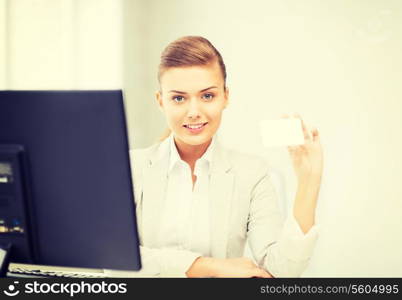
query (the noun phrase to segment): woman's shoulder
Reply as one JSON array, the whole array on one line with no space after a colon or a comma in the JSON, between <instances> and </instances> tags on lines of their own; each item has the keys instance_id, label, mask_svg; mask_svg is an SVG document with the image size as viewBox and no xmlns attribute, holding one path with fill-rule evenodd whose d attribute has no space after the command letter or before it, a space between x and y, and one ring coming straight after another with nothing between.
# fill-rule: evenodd
<instances>
[{"instance_id":1,"label":"woman's shoulder","mask_svg":"<svg viewBox=\"0 0 402 300\"><path fill-rule=\"evenodd\" d=\"M143 155L149 155L157 150L157 149L160 145L160 142L157 143L147 147L140 148L136 148L130 149L130 153L135 155L136 156Z\"/></svg>"},{"instance_id":2,"label":"woman's shoulder","mask_svg":"<svg viewBox=\"0 0 402 300\"><path fill-rule=\"evenodd\" d=\"M130 159L136 163L138 167L138 164L149 163L147 162L158 160L165 157L169 151L169 146L168 141L164 140L165 141L160 141L147 147L143 148L135 148L130 150Z\"/></svg>"},{"instance_id":3,"label":"woman's shoulder","mask_svg":"<svg viewBox=\"0 0 402 300\"><path fill-rule=\"evenodd\" d=\"M252 153L239 150L230 148L223 148L226 153L232 162L236 163L259 164L266 164L265 160L262 156Z\"/></svg>"},{"instance_id":4,"label":"woman's shoulder","mask_svg":"<svg viewBox=\"0 0 402 300\"><path fill-rule=\"evenodd\" d=\"M242 170L242 171L246 170L256 172L261 172L265 173L270 169L269 164L267 160L263 157L257 154L252 153L235 149L221 145L220 146L221 157L225 157L230 163L232 167L236 170Z\"/></svg>"}]
</instances>

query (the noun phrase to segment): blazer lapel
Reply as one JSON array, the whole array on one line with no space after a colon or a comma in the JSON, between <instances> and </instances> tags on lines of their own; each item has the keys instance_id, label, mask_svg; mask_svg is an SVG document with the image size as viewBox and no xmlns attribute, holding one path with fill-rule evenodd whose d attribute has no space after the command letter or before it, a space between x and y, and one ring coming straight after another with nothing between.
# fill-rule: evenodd
<instances>
[{"instance_id":1,"label":"blazer lapel","mask_svg":"<svg viewBox=\"0 0 402 300\"><path fill-rule=\"evenodd\" d=\"M150 158L148 166L145 167L143 175L144 176L142 202L142 224L143 244L149 247L157 246L159 229L161 224L161 211L164 203L167 184L167 172L169 159L168 158L169 153L167 152L169 148L166 142L161 143L159 148Z\"/></svg>"},{"instance_id":2,"label":"blazer lapel","mask_svg":"<svg viewBox=\"0 0 402 300\"><path fill-rule=\"evenodd\" d=\"M231 166L219 143L216 143L216 146L213 157L213 162L211 166L210 183L210 193L211 217L210 221L211 227L211 254L213 257L224 258L226 257L229 229L229 225L233 191L234 175L229 172Z\"/></svg>"}]
</instances>

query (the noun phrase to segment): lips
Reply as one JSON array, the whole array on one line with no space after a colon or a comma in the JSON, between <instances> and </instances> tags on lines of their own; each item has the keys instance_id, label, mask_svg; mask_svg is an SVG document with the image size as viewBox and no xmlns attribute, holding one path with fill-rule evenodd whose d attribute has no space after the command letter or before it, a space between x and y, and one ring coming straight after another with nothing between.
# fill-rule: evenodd
<instances>
[{"instance_id":1,"label":"lips","mask_svg":"<svg viewBox=\"0 0 402 300\"><path fill-rule=\"evenodd\" d=\"M182 125L185 127L189 129L191 129L195 130L200 129L206 125L207 123L206 121L205 123L189 124Z\"/></svg>"},{"instance_id":2,"label":"lips","mask_svg":"<svg viewBox=\"0 0 402 300\"><path fill-rule=\"evenodd\" d=\"M204 122L206 123L187 124L183 125L183 127L185 127L188 132L189 133L193 135L200 134L208 123L209 122Z\"/></svg>"}]
</instances>

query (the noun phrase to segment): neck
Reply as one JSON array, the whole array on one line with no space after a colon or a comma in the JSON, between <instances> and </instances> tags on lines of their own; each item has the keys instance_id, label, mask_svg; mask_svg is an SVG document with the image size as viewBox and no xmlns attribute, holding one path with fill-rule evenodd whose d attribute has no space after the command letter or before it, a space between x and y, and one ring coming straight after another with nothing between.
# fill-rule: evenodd
<instances>
[{"instance_id":1,"label":"neck","mask_svg":"<svg viewBox=\"0 0 402 300\"><path fill-rule=\"evenodd\" d=\"M181 159L185 161L191 165L197 160L204 154L211 143L212 142L212 138L208 141L205 143L198 145L190 145L183 142L179 140L175 137L174 140L179 154L181 158Z\"/></svg>"}]
</instances>

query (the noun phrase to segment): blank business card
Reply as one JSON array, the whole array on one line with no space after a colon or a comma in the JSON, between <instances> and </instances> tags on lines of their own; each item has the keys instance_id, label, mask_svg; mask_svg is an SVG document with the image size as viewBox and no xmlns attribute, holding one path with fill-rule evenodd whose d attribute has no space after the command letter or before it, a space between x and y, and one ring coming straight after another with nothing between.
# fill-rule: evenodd
<instances>
[{"instance_id":1,"label":"blank business card","mask_svg":"<svg viewBox=\"0 0 402 300\"><path fill-rule=\"evenodd\" d=\"M304 144L304 136L302 128L301 120L297 118L286 118L288 119L268 120L264 120L260 122L260 127L262 142L265 147L272 147L291 146Z\"/></svg>"}]
</instances>

